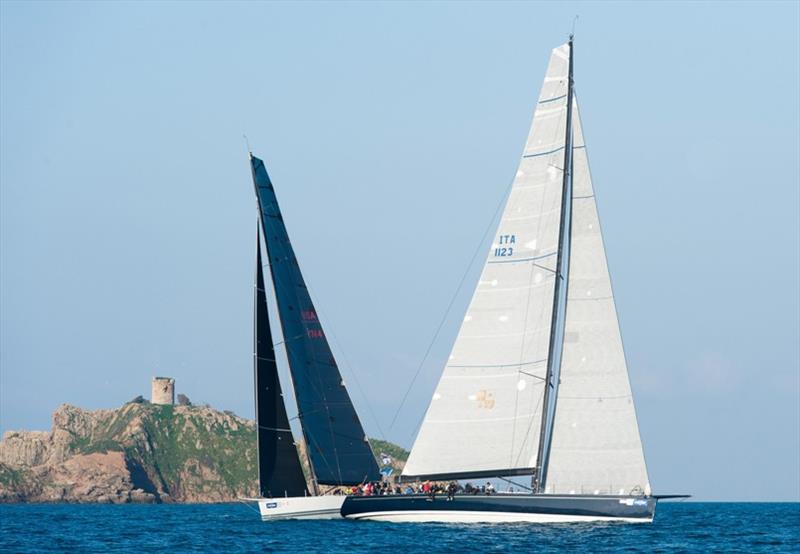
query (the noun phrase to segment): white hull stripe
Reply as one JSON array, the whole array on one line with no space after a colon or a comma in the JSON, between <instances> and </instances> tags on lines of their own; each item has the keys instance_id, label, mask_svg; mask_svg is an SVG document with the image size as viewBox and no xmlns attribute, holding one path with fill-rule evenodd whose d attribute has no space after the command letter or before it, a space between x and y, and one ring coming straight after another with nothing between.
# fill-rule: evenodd
<instances>
[{"instance_id":1,"label":"white hull stripe","mask_svg":"<svg viewBox=\"0 0 800 554\"><path fill-rule=\"evenodd\" d=\"M319 518L322 516L329 516L332 518L340 518L341 516L340 510L336 509L332 509L328 510L302 511L277 513L273 515L262 515L262 520L266 521L270 520L285 519Z\"/></svg>"},{"instance_id":2,"label":"white hull stripe","mask_svg":"<svg viewBox=\"0 0 800 554\"><path fill-rule=\"evenodd\" d=\"M370 512L348 515L347 519L364 519L377 521L398 522L435 522L458 523L491 523L514 522L551 523L600 522L651 523L653 518L636 518L558 514L507 512L475 511L457 510L448 511L440 510L410 510L408 511L388 511Z\"/></svg>"}]
</instances>

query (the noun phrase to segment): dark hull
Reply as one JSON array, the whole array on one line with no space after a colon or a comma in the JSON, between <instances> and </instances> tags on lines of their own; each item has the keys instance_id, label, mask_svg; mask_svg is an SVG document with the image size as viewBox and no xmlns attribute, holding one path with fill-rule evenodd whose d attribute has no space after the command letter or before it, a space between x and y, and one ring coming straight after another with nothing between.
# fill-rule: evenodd
<instances>
[{"instance_id":1,"label":"dark hull","mask_svg":"<svg viewBox=\"0 0 800 554\"><path fill-rule=\"evenodd\" d=\"M543 495L498 493L491 495L475 495L459 494L449 501L445 495L437 495L434 501L423 495L402 495L355 497L348 497L342 507L342 515L347 518L402 522L514 522L518 521L539 522L619 521L634 522L651 522L654 516L657 499L650 497L630 497L587 495Z\"/></svg>"}]
</instances>

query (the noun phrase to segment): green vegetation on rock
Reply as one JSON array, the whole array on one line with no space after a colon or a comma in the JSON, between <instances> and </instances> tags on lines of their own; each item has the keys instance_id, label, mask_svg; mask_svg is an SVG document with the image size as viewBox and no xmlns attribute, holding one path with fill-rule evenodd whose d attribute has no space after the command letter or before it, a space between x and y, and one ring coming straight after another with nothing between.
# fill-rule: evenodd
<instances>
[{"instance_id":1,"label":"green vegetation on rock","mask_svg":"<svg viewBox=\"0 0 800 554\"><path fill-rule=\"evenodd\" d=\"M394 462L404 462L408 459L409 452L399 446L384 440L374 439L369 439L370 445L380 465L380 455L383 453L388 454L392 458Z\"/></svg>"},{"instance_id":2,"label":"green vegetation on rock","mask_svg":"<svg viewBox=\"0 0 800 554\"><path fill-rule=\"evenodd\" d=\"M229 412L221 412L207 406L181 405L157 405L146 402L130 402L115 410L86 411L65 404L53 414L53 433L31 432L10 432L0 444L0 501L140 502L223 502L257 495L257 460L255 423ZM370 443L378 461L382 453L391 455L394 468L400 469L408 454L404 449L386 441L371 439Z\"/></svg>"}]
</instances>

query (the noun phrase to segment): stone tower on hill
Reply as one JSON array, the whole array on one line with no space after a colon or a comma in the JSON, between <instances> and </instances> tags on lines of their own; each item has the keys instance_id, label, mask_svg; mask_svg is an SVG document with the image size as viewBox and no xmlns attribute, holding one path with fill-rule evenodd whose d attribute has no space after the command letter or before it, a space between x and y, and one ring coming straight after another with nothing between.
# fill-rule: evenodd
<instances>
[{"instance_id":1,"label":"stone tower on hill","mask_svg":"<svg viewBox=\"0 0 800 554\"><path fill-rule=\"evenodd\" d=\"M152 381L151 396L151 404L173 405L175 398L174 379L166 377L153 377Z\"/></svg>"}]
</instances>

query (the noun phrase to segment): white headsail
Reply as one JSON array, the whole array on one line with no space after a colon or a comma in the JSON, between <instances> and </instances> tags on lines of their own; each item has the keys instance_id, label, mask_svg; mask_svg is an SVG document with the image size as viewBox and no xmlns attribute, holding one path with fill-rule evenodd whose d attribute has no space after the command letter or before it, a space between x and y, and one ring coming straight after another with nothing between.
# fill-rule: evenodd
<instances>
[{"instance_id":1,"label":"white headsail","mask_svg":"<svg viewBox=\"0 0 800 554\"><path fill-rule=\"evenodd\" d=\"M573 128L572 229L566 323L552 439L545 492L571 494L627 494L634 488L649 493L649 484L631 391L600 225L576 99L573 110Z\"/></svg>"},{"instance_id":2,"label":"white headsail","mask_svg":"<svg viewBox=\"0 0 800 554\"><path fill-rule=\"evenodd\" d=\"M529 472L536 464L542 410L543 382L548 362L561 205L566 118L569 46L565 44L553 50L523 155L483 271L453 348L403 472L404 476L449 475L504 475Z\"/></svg>"}]
</instances>

